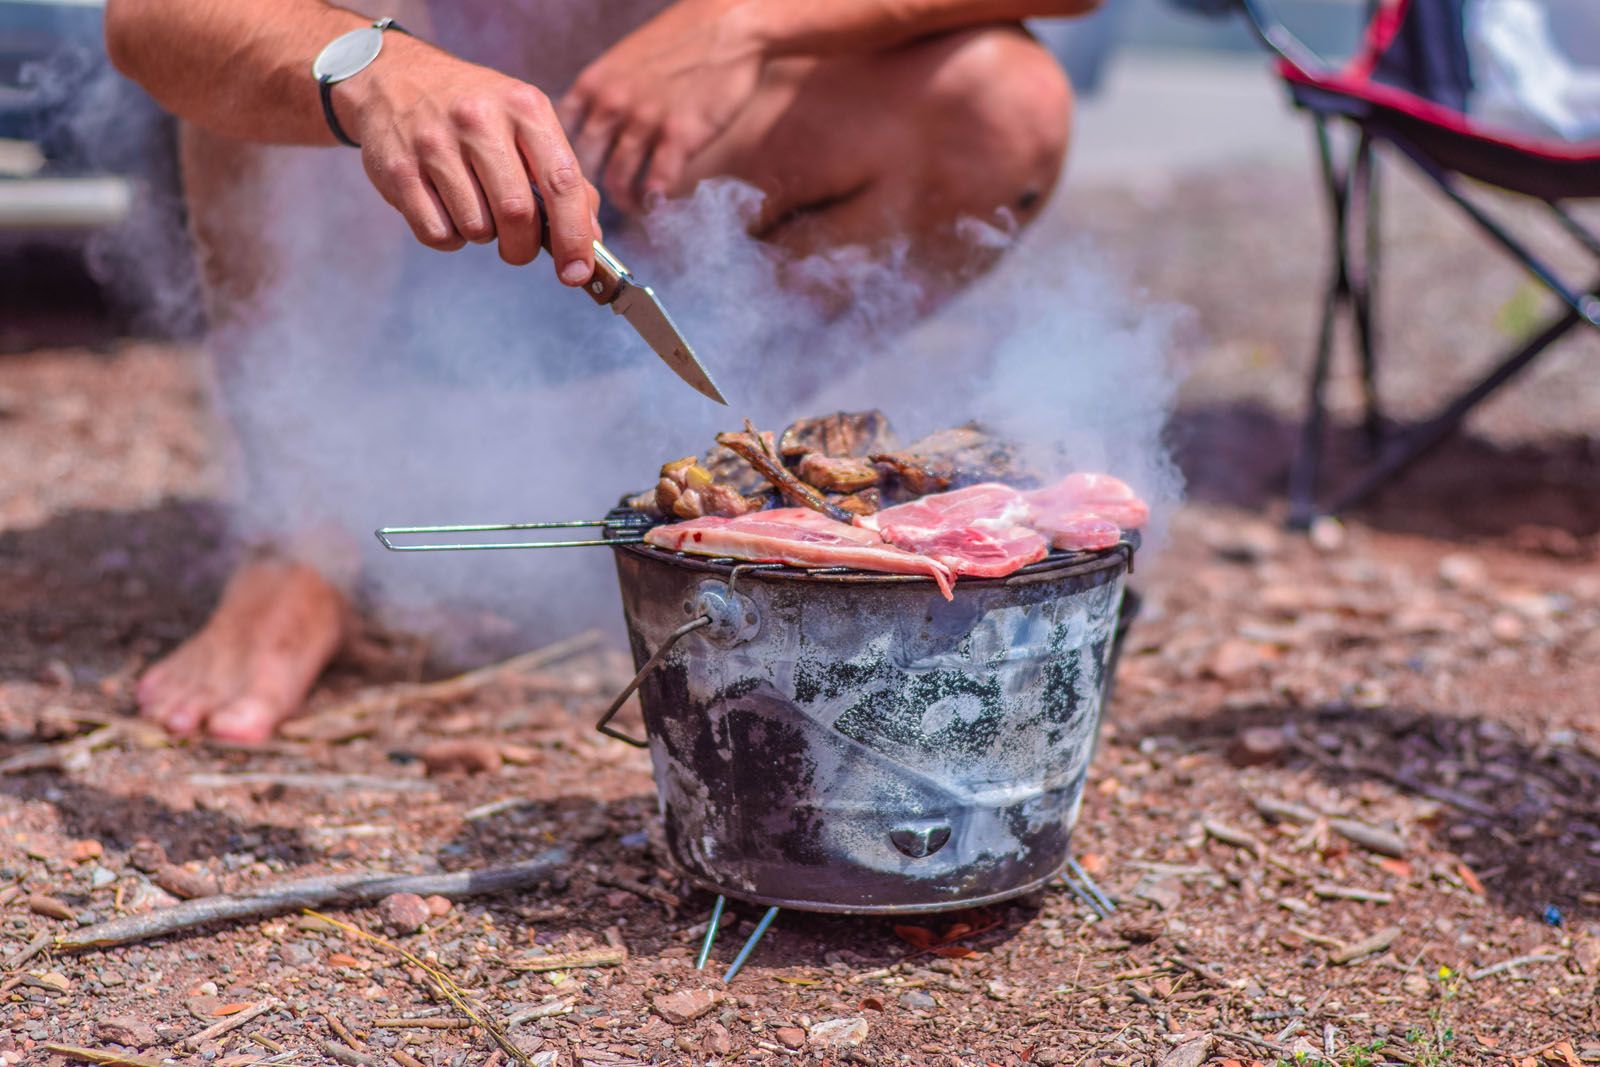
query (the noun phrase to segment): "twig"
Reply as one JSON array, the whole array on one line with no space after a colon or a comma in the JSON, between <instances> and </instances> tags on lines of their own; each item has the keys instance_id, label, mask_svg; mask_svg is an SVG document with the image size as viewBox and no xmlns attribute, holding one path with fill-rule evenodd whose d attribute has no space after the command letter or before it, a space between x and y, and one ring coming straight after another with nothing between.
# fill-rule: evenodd
<instances>
[{"instance_id":1,"label":"twig","mask_svg":"<svg viewBox=\"0 0 1600 1067\"><path fill-rule=\"evenodd\" d=\"M1317 813L1310 808L1277 798L1262 796L1254 798L1253 803L1260 814L1275 821L1287 821L1308 825L1315 822L1318 817Z\"/></svg>"},{"instance_id":2,"label":"twig","mask_svg":"<svg viewBox=\"0 0 1600 1067\"><path fill-rule=\"evenodd\" d=\"M1217 1030L1212 1032L1215 1037L1259 1047L1275 1053L1284 1052L1284 1046L1269 1040L1245 1033Z\"/></svg>"},{"instance_id":3,"label":"twig","mask_svg":"<svg viewBox=\"0 0 1600 1067\"><path fill-rule=\"evenodd\" d=\"M501 1027L478 1012L459 985L446 973L385 938L370 933L355 926L308 909L306 913L322 920L352 935L389 950L420 970L435 993L484 1030L501 1050L524 1067L534 1067L533 1061L509 1037Z\"/></svg>"},{"instance_id":4,"label":"twig","mask_svg":"<svg viewBox=\"0 0 1600 1067\"><path fill-rule=\"evenodd\" d=\"M424 1067L426 1066L414 1057L400 1049L396 1049L389 1052L393 1059L403 1067Z\"/></svg>"},{"instance_id":5,"label":"twig","mask_svg":"<svg viewBox=\"0 0 1600 1067\"><path fill-rule=\"evenodd\" d=\"M1561 954L1533 954L1513 958L1472 971L1467 976L1469 981L1477 981L1510 970L1527 965L1558 962L1565 957Z\"/></svg>"},{"instance_id":6,"label":"twig","mask_svg":"<svg viewBox=\"0 0 1600 1067\"><path fill-rule=\"evenodd\" d=\"M446 1017L422 1017L420 1018L381 1018L373 1021L372 1026L376 1029L399 1028L443 1029L464 1029L474 1025L470 1020Z\"/></svg>"},{"instance_id":7,"label":"twig","mask_svg":"<svg viewBox=\"0 0 1600 1067\"><path fill-rule=\"evenodd\" d=\"M123 736L124 726L119 723L105 726L89 734L58 743L33 747L0 762L0 775L50 769L64 769L98 749L111 744Z\"/></svg>"},{"instance_id":8,"label":"twig","mask_svg":"<svg viewBox=\"0 0 1600 1067\"><path fill-rule=\"evenodd\" d=\"M570 969L618 966L626 962L628 955L626 948L609 946L538 957L532 957L505 961L505 966L512 971L538 973Z\"/></svg>"},{"instance_id":9,"label":"twig","mask_svg":"<svg viewBox=\"0 0 1600 1067\"><path fill-rule=\"evenodd\" d=\"M80 1061L105 1067L162 1067L159 1060L125 1053L115 1052L64 1044L46 1043L41 1046L47 1051L63 1056L70 1060Z\"/></svg>"},{"instance_id":10,"label":"twig","mask_svg":"<svg viewBox=\"0 0 1600 1067\"><path fill-rule=\"evenodd\" d=\"M1212 821L1208 820L1202 823L1205 834L1225 844L1260 855L1263 851L1261 845L1252 837L1240 830Z\"/></svg>"},{"instance_id":11,"label":"twig","mask_svg":"<svg viewBox=\"0 0 1600 1067\"><path fill-rule=\"evenodd\" d=\"M1350 841L1370 851L1395 858L1404 858L1407 852L1405 840L1389 831L1346 818L1330 818L1328 825L1336 833Z\"/></svg>"},{"instance_id":12,"label":"twig","mask_svg":"<svg viewBox=\"0 0 1600 1067\"><path fill-rule=\"evenodd\" d=\"M4 964L5 969L11 970L22 966L39 954L49 948L54 936L51 932L46 931L37 935L28 944L8 958Z\"/></svg>"},{"instance_id":13,"label":"twig","mask_svg":"<svg viewBox=\"0 0 1600 1067\"><path fill-rule=\"evenodd\" d=\"M1317 896L1324 899L1342 899L1382 904L1392 903L1395 899L1392 893L1338 885L1331 883L1318 883L1312 886L1312 892Z\"/></svg>"},{"instance_id":14,"label":"twig","mask_svg":"<svg viewBox=\"0 0 1600 1067\"><path fill-rule=\"evenodd\" d=\"M351 1032L339 1018L330 1014L324 1016L325 1021L336 1036L347 1044L359 1051L365 1050L365 1043Z\"/></svg>"},{"instance_id":15,"label":"twig","mask_svg":"<svg viewBox=\"0 0 1600 1067\"><path fill-rule=\"evenodd\" d=\"M443 703L468 696L502 678L545 666L598 647L604 638L600 631L590 630L539 649L445 679L423 683L405 683L361 690L349 699L309 716L286 723L279 730L284 736L302 740L334 740L342 738L330 735L327 726L339 720L355 720L345 724L348 730L373 717L393 712L410 703L426 701ZM341 729L343 737L356 736Z\"/></svg>"},{"instance_id":16,"label":"twig","mask_svg":"<svg viewBox=\"0 0 1600 1067\"><path fill-rule=\"evenodd\" d=\"M645 884L634 879L607 874L600 874L595 879L597 884L612 886L655 901L674 913L681 908L682 902L678 896L662 888Z\"/></svg>"},{"instance_id":17,"label":"twig","mask_svg":"<svg viewBox=\"0 0 1600 1067\"><path fill-rule=\"evenodd\" d=\"M231 1031L280 1006L280 1002L274 998L269 998L261 1002L221 1021L181 1041L179 1047L196 1050L205 1043L213 1040Z\"/></svg>"},{"instance_id":18,"label":"twig","mask_svg":"<svg viewBox=\"0 0 1600 1067\"><path fill-rule=\"evenodd\" d=\"M196 773L188 776L188 783L197 787L211 789L250 785L280 786L334 792L365 790L395 792L438 792L437 783L418 778L385 777L360 774L273 772L235 772L231 773Z\"/></svg>"},{"instance_id":19,"label":"twig","mask_svg":"<svg viewBox=\"0 0 1600 1067\"><path fill-rule=\"evenodd\" d=\"M1344 965L1388 948L1401 933L1401 929L1395 925L1383 929L1364 939L1347 945L1331 954L1328 961L1335 965Z\"/></svg>"},{"instance_id":20,"label":"twig","mask_svg":"<svg viewBox=\"0 0 1600 1067\"><path fill-rule=\"evenodd\" d=\"M527 1022L551 1017L568 1013L573 1009L573 1000L556 998L556 999L516 1012L507 1018L507 1026L515 1026Z\"/></svg>"},{"instance_id":21,"label":"twig","mask_svg":"<svg viewBox=\"0 0 1600 1067\"><path fill-rule=\"evenodd\" d=\"M126 916L60 935L54 940L58 950L74 951L144 940L215 922L261 918L316 906L339 907L375 901L396 892L453 897L494 894L521 888L543 880L568 861L566 851L556 848L528 861L497 868L432 875L408 876L374 872L358 872L316 877L257 887L243 892L196 899L142 915Z\"/></svg>"},{"instance_id":22,"label":"twig","mask_svg":"<svg viewBox=\"0 0 1600 1067\"><path fill-rule=\"evenodd\" d=\"M499 814L503 812L533 805L535 801L526 797L508 797L471 808L464 812L462 816L463 820L470 822L478 821Z\"/></svg>"},{"instance_id":23,"label":"twig","mask_svg":"<svg viewBox=\"0 0 1600 1067\"><path fill-rule=\"evenodd\" d=\"M375 1057L336 1041L322 1041L318 1044L326 1054L337 1062L344 1064L348 1067L377 1067L378 1061Z\"/></svg>"}]
</instances>

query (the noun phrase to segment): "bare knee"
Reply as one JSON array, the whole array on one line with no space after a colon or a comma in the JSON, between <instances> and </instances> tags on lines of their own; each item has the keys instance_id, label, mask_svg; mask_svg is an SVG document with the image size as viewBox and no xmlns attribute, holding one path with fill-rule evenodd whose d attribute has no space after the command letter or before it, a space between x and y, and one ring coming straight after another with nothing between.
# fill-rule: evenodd
<instances>
[{"instance_id":1,"label":"bare knee","mask_svg":"<svg viewBox=\"0 0 1600 1067\"><path fill-rule=\"evenodd\" d=\"M1044 47L1017 26L995 26L953 34L942 49L930 81L929 106L930 162L928 195L961 213L985 217L1008 215L1012 221L1026 222L1037 214L1056 183L1068 149L1072 115L1072 92L1064 71Z\"/></svg>"}]
</instances>

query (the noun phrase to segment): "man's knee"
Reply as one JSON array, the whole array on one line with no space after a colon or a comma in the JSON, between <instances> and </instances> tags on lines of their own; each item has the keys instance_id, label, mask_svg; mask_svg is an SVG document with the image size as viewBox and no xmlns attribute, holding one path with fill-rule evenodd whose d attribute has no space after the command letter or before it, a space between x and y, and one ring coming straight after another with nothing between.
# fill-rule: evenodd
<instances>
[{"instance_id":1,"label":"man's knee","mask_svg":"<svg viewBox=\"0 0 1600 1067\"><path fill-rule=\"evenodd\" d=\"M1044 47L1018 27L999 26L955 34L933 77L930 101L935 142L937 180L947 195L967 201L966 213L1006 210L1022 222L1036 214L1055 185L1067 153L1073 112L1071 87L1062 68Z\"/></svg>"}]
</instances>

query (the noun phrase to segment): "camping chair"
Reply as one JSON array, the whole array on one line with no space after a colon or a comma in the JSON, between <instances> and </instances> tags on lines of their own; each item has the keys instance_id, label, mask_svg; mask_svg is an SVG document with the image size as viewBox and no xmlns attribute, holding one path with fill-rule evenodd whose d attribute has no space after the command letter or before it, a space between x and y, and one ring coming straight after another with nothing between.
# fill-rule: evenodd
<instances>
[{"instance_id":1,"label":"camping chair","mask_svg":"<svg viewBox=\"0 0 1600 1067\"><path fill-rule=\"evenodd\" d=\"M1262 0L1237 0L1260 39L1277 55L1276 69L1294 104L1311 116L1333 224L1332 261L1309 384L1307 408L1289 478L1290 525L1305 527L1321 512L1337 513L1360 502L1448 438L1473 408L1579 324L1600 328L1600 239L1567 211L1565 201L1600 196L1600 144L1547 140L1483 127L1465 113L1470 77L1464 25L1464 0L1372 0L1360 49L1343 67L1333 68L1295 38ZM1421 423L1387 430L1378 390L1378 349L1373 312L1379 258L1378 193L1373 146L1387 143L1559 299L1564 309L1544 322L1473 385ZM1344 312L1354 322L1370 461L1323 509L1318 503L1326 416L1324 396L1336 320ZM1597 281L1583 286L1562 278L1462 189L1467 180L1541 200L1562 228L1596 260ZM1329 128L1335 123L1347 123L1355 136L1337 152ZM1359 264L1351 249L1359 235L1363 246Z\"/></svg>"}]
</instances>

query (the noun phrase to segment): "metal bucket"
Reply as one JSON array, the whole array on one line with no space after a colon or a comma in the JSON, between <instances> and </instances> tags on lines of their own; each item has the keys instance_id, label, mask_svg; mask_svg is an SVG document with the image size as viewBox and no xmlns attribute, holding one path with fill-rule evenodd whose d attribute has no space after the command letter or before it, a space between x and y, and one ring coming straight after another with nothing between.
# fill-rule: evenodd
<instances>
[{"instance_id":1,"label":"metal bucket","mask_svg":"<svg viewBox=\"0 0 1600 1067\"><path fill-rule=\"evenodd\" d=\"M671 857L691 880L715 892L756 903L820 912L897 913L969 907L1025 893L1052 879L1069 859L1069 842L1100 720L1102 697L1132 545L1095 555L1053 556L1002 580L960 580L948 603L924 577L742 566L684 556L641 544L615 547L623 607L635 662L641 669L639 691Z\"/></svg>"}]
</instances>

